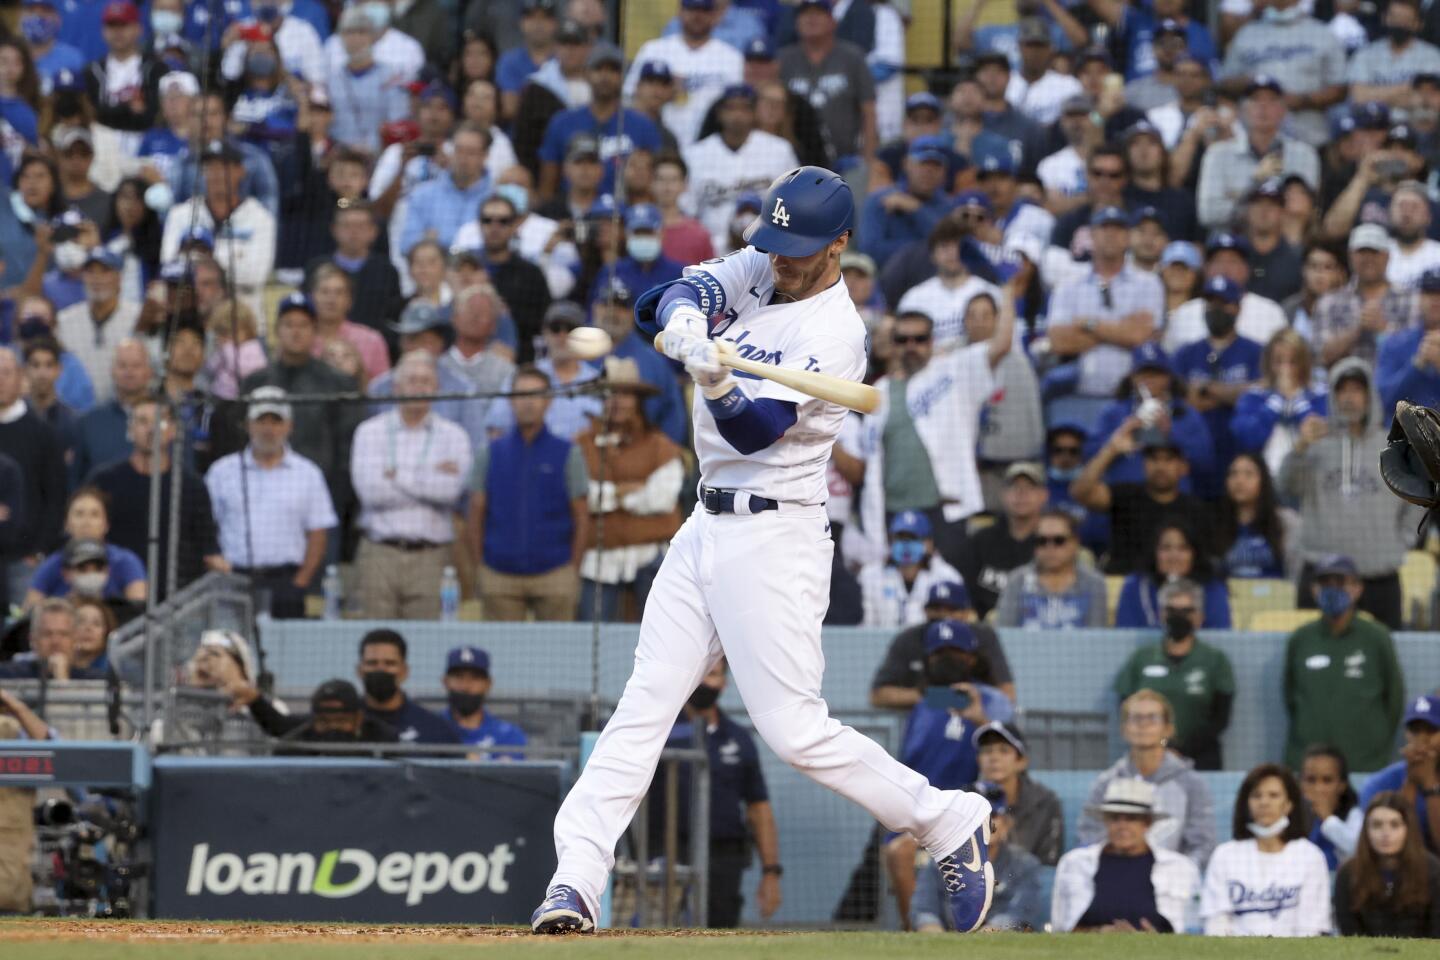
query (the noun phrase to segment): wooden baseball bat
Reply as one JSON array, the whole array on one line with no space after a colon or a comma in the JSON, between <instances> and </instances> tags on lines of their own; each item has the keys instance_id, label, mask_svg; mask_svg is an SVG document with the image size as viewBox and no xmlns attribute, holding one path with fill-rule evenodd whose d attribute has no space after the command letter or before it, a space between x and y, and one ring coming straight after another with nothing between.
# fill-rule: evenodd
<instances>
[{"instance_id":1,"label":"wooden baseball bat","mask_svg":"<svg viewBox=\"0 0 1440 960\"><path fill-rule=\"evenodd\" d=\"M816 371L798 370L742 358L736 354L734 346L727 341L716 340L719 363L730 368L779 383L804 394L864 414L871 414L879 407L880 392L872 386ZM655 347L663 353L661 346L663 332L656 337Z\"/></svg>"}]
</instances>

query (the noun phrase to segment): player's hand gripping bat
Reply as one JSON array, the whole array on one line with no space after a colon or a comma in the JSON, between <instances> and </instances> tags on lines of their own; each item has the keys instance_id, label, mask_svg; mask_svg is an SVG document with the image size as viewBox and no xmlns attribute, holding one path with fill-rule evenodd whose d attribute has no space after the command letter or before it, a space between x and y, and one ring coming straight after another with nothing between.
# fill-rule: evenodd
<instances>
[{"instance_id":1,"label":"player's hand gripping bat","mask_svg":"<svg viewBox=\"0 0 1440 960\"><path fill-rule=\"evenodd\" d=\"M715 340L719 364L764 379L768 379L815 398L839 405L863 414L873 413L878 407L881 393L872 386L816 371L796 370L740 357L729 341ZM656 338L656 348L664 353L660 340L666 335L663 330Z\"/></svg>"}]
</instances>

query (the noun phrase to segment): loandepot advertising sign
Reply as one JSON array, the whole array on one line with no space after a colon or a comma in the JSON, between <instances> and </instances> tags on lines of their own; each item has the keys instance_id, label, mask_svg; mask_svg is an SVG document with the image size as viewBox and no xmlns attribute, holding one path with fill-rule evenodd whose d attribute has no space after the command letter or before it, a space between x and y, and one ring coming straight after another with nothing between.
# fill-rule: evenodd
<instances>
[{"instance_id":1,"label":"loandepot advertising sign","mask_svg":"<svg viewBox=\"0 0 1440 960\"><path fill-rule=\"evenodd\" d=\"M306 895L337 899L359 896L374 887L384 894L402 898L407 906L418 906L426 897L449 890L459 894L474 894L483 890L502 895L510 890L505 871L516 861L508 844L501 843L487 854L470 850L453 858L442 852L416 853L393 852L378 858L366 849L352 848L326 851L322 854L254 852L243 858L236 853L212 853L208 843L194 845L185 892L187 896L240 894L245 896Z\"/></svg>"},{"instance_id":2,"label":"loandepot advertising sign","mask_svg":"<svg viewBox=\"0 0 1440 960\"><path fill-rule=\"evenodd\" d=\"M378 922L525 922L556 865L550 831L564 788L560 763L485 764L466 761L412 761L269 759L263 761L160 758L154 772L152 833L155 847L154 915L170 919L363 920Z\"/></svg>"}]
</instances>

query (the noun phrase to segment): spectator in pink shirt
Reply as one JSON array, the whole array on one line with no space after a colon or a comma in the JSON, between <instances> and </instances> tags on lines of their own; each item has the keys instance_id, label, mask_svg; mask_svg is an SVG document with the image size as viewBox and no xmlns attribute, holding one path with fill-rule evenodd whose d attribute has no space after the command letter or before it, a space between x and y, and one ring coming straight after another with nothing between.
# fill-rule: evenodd
<instances>
[{"instance_id":1,"label":"spectator in pink shirt","mask_svg":"<svg viewBox=\"0 0 1440 960\"><path fill-rule=\"evenodd\" d=\"M351 343L358 351L364 364L367 378L372 379L388 371L390 367L388 348L382 336L371 328L352 322L348 318L353 300L353 294L350 277L342 270L332 264L324 264L314 271L310 292L317 316L318 334L313 350L314 356L321 357L326 343L337 338Z\"/></svg>"},{"instance_id":2,"label":"spectator in pink shirt","mask_svg":"<svg viewBox=\"0 0 1440 960\"><path fill-rule=\"evenodd\" d=\"M222 399L232 400L237 397L239 381L267 365L267 356L258 335L258 324L253 311L242 301L234 299L223 299L206 313L206 328L213 337L215 345L205 363L204 369L208 378L211 392Z\"/></svg>"}]
</instances>

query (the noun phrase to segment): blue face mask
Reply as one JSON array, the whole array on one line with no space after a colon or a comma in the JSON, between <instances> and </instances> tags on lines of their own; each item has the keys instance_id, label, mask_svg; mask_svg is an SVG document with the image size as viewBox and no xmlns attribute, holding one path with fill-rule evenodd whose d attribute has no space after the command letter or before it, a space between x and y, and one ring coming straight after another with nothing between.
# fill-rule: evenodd
<instances>
[{"instance_id":1,"label":"blue face mask","mask_svg":"<svg viewBox=\"0 0 1440 960\"><path fill-rule=\"evenodd\" d=\"M1341 586L1322 586L1318 593L1317 601L1319 608L1324 616L1330 619L1335 619L1346 613L1352 607L1352 600L1350 594Z\"/></svg>"},{"instance_id":2,"label":"blue face mask","mask_svg":"<svg viewBox=\"0 0 1440 960\"><path fill-rule=\"evenodd\" d=\"M1047 476L1052 482L1063 483L1067 484L1073 482L1080 474L1082 468L1078 466L1070 468L1060 468L1051 466L1047 468Z\"/></svg>"},{"instance_id":3,"label":"blue face mask","mask_svg":"<svg viewBox=\"0 0 1440 960\"><path fill-rule=\"evenodd\" d=\"M901 566L919 564L924 560L926 549L923 541L913 540L897 540L890 545L890 556L894 563Z\"/></svg>"},{"instance_id":4,"label":"blue face mask","mask_svg":"<svg viewBox=\"0 0 1440 960\"><path fill-rule=\"evenodd\" d=\"M184 16L180 12L168 10L156 10L151 13L151 24L153 32L157 35L164 36L179 33L184 25Z\"/></svg>"},{"instance_id":5,"label":"blue face mask","mask_svg":"<svg viewBox=\"0 0 1440 960\"><path fill-rule=\"evenodd\" d=\"M631 257L638 261L646 263L652 262L660 256L662 245L660 238L655 235L632 235L627 238L627 251Z\"/></svg>"},{"instance_id":6,"label":"blue face mask","mask_svg":"<svg viewBox=\"0 0 1440 960\"><path fill-rule=\"evenodd\" d=\"M27 42L35 46L40 46L50 43L58 34L60 23L47 16L28 15L21 18L20 25L22 35Z\"/></svg>"}]
</instances>

